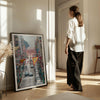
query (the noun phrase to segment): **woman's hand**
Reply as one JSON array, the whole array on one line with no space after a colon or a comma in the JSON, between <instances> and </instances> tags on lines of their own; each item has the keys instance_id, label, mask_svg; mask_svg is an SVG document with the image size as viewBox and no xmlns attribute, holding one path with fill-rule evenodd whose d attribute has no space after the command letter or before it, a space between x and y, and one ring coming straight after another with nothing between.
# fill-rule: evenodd
<instances>
[{"instance_id":1,"label":"woman's hand","mask_svg":"<svg viewBox=\"0 0 100 100\"><path fill-rule=\"evenodd\" d=\"M65 50L65 54L69 55L68 54L68 47L66 47Z\"/></svg>"}]
</instances>

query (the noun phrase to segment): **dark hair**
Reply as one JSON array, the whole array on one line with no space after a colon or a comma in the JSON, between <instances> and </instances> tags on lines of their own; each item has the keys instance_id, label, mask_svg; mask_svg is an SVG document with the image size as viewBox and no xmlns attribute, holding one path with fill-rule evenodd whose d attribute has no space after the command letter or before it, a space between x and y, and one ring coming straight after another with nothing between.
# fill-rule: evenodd
<instances>
[{"instance_id":1,"label":"dark hair","mask_svg":"<svg viewBox=\"0 0 100 100\"><path fill-rule=\"evenodd\" d=\"M79 8L76 6L72 6L68 9L71 11L73 11L73 17L76 17L78 21L79 25L79 27L82 27L83 25L83 21L81 13L79 12Z\"/></svg>"}]
</instances>

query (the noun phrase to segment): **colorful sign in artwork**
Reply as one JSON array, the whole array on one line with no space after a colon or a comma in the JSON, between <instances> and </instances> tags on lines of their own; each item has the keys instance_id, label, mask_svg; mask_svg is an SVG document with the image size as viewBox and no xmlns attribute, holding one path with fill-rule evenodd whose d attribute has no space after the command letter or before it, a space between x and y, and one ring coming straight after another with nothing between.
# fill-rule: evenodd
<instances>
[{"instance_id":1,"label":"colorful sign in artwork","mask_svg":"<svg viewBox=\"0 0 100 100\"><path fill-rule=\"evenodd\" d=\"M38 57L34 57L32 58L33 62L33 65L35 65L38 59Z\"/></svg>"},{"instance_id":2,"label":"colorful sign in artwork","mask_svg":"<svg viewBox=\"0 0 100 100\"><path fill-rule=\"evenodd\" d=\"M22 63L27 59L22 59L21 58L20 63Z\"/></svg>"}]
</instances>

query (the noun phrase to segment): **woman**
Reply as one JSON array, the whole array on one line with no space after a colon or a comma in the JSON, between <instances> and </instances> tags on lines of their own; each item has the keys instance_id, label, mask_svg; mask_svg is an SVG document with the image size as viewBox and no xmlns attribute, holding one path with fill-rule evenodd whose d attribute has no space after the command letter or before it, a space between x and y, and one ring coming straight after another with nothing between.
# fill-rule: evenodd
<instances>
[{"instance_id":1,"label":"woman","mask_svg":"<svg viewBox=\"0 0 100 100\"><path fill-rule=\"evenodd\" d=\"M67 84L73 88L73 90L78 91L82 91L82 87L81 83L80 76L82 69L83 60L84 48L84 43L86 36L85 38L85 33L82 17L80 11L79 13L79 8L77 6L73 6L69 8L69 14L71 18L68 22L68 26L67 39L66 45L65 52L68 56L67 65Z\"/></svg>"}]
</instances>

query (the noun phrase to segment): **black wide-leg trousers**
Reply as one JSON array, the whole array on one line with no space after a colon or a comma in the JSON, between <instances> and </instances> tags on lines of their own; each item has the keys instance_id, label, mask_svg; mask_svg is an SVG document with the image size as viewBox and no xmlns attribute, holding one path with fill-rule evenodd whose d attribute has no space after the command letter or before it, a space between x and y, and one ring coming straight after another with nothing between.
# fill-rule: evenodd
<instances>
[{"instance_id":1,"label":"black wide-leg trousers","mask_svg":"<svg viewBox=\"0 0 100 100\"><path fill-rule=\"evenodd\" d=\"M67 67L67 84L70 86L72 83L74 90L81 91L82 91L82 88L80 76L82 70L83 62L83 58L84 52L75 52L70 50L70 47L68 50L68 54Z\"/></svg>"}]
</instances>

